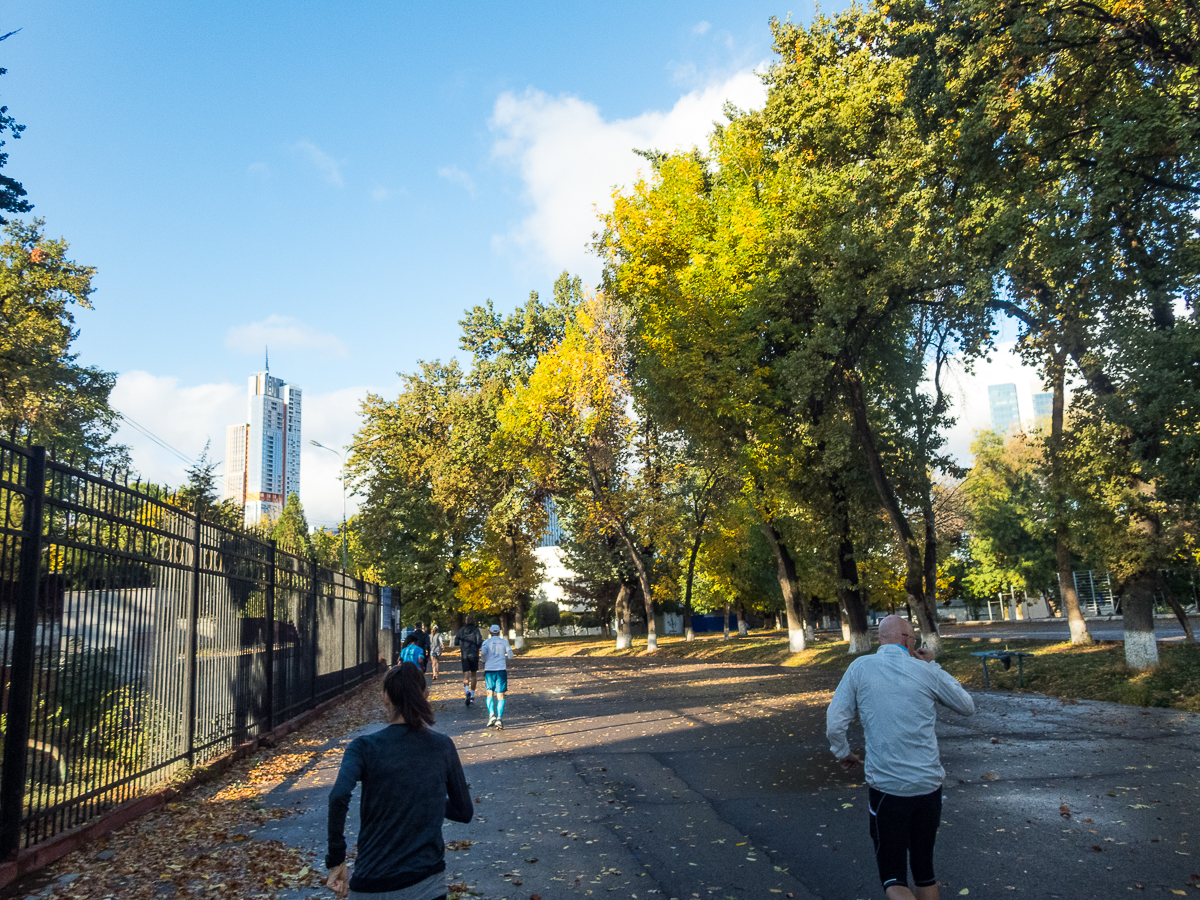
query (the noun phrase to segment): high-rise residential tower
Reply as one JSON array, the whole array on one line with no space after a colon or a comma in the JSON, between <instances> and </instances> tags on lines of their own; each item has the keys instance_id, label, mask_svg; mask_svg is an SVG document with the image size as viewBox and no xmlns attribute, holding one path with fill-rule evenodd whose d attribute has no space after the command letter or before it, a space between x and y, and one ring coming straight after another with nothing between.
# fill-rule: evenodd
<instances>
[{"instance_id":1,"label":"high-rise residential tower","mask_svg":"<svg viewBox=\"0 0 1200 900\"><path fill-rule=\"evenodd\" d=\"M264 371L250 376L248 384L248 424L230 425L227 430L225 475L225 497L243 506L246 523L250 525L279 517L288 496L300 492L301 390Z\"/></svg>"},{"instance_id":2,"label":"high-rise residential tower","mask_svg":"<svg viewBox=\"0 0 1200 900\"><path fill-rule=\"evenodd\" d=\"M1053 408L1053 394L1049 392L1037 393L1032 395L1035 423L1045 428L1049 428L1052 416Z\"/></svg>"},{"instance_id":3,"label":"high-rise residential tower","mask_svg":"<svg viewBox=\"0 0 1200 900\"><path fill-rule=\"evenodd\" d=\"M993 429L1000 432L1005 432L1015 427L1020 428L1020 418L1016 385L1012 383L988 385L988 394L992 425Z\"/></svg>"}]
</instances>

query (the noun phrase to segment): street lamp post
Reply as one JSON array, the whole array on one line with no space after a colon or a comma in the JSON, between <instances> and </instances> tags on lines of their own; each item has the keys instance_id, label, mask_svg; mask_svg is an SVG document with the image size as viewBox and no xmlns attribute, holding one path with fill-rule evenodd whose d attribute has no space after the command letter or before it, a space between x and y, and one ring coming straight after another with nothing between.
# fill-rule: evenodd
<instances>
[{"instance_id":1,"label":"street lamp post","mask_svg":"<svg viewBox=\"0 0 1200 900\"><path fill-rule=\"evenodd\" d=\"M315 440L310 439L309 443L314 446L334 452L341 459L341 478L343 505L343 518L340 531L341 533L343 571L348 571L346 536L346 493L345 489L346 461L345 451L339 451L322 444Z\"/></svg>"}]
</instances>

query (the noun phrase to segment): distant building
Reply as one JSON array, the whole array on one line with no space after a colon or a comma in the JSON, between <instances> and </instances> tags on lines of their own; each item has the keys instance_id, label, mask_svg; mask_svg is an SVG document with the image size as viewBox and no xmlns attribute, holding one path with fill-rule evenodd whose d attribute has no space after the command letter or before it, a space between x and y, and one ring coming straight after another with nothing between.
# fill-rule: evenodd
<instances>
[{"instance_id":1,"label":"distant building","mask_svg":"<svg viewBox=\"0 0 1200 900\"><path fill-rule=\"evenodd\" d=\"M1020 428L1020 418L1016 385L1011 383L988 386L988 396L993 429L1002 433L1014 428Z\"/></svg>"},{"instance_id":2,"label":"distant building","mask_svg":"<svg viewBox=\"0 0 1200 900\"><path fill-rule=\"evenodd\" d=\"M565 566L561 544L564 536L554 499L551 495L544 502L547 514L547 525L533 552L540 560L544 568L543 581L534 592L534 602L554 601L564 611L582 611L584 607L575 605L572 599L565 592L563 584L576 576Z\"/></svg>"},{"instance_id":3,"label":"distant building","mask_svg":"<svg viewBox=\"0 0 1200 900\"><path fill-rule=\"evenodd\" d=\"M264 371L250 376L248 384L248 423L228 426L226 439L225 496L243 507L246 523L251 525L278 517L288 496L300 490L301 390Z\"/></svg>"},{"instance_id":4,"label":"distant building","mask_svg":"<svg viewBox=\"0 0 1200 900\"><path fill-rule=\"evenodd\" d=\"M1046 393L1037 393L1032 396L1035 423L1040 426L1048 428L1052 417L1053 403L1053 394L1048 392Z\"/></svg>"},{"instance_id":5,"label":"distant building","mask_svg":"<svg viewBox=\"0 0 1200 900\"><path fill-rule=\"evenodd\" d=\"M548 496L543 503L548 516L546 528L538 542L538 548L550 548L559 546L562 539L562 530L557 513L557 508L553 496Z\"/></svg>"}]
</instances>

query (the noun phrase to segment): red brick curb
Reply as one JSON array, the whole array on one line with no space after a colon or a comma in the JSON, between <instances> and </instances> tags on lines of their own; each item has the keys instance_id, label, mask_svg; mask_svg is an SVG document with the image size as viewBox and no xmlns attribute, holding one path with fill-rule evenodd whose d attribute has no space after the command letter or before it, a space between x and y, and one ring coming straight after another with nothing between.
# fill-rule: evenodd
<instances>
[{"instance_id":1,"label":"red brick curb","mask_svg":"<svg viewBox=\"0 0 1200 900\"><path fill-rule=\"evenodd\" d=\"M101 836L112 832L226 770L234 763L254 753L265 744L269 745L309 723L357 694L377 680L375 676L352 690L324 702L251 741L245 743L199 767L180 785L164 788L119 806L86 824L60 834L41 844L18 852L16 858L0 863L0 890L22 877L49 865Z\"/></svg>"}]
</instances>

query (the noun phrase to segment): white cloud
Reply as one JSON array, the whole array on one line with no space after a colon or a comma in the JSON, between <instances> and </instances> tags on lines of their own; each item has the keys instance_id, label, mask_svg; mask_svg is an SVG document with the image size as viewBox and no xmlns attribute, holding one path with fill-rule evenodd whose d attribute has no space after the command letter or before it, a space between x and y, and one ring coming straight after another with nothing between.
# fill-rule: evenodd
<instances>
[{"instance_id":1,"label":"white cloud","mask_svg":"<svg viewBox=\"0 0 1200 900\"><path fill-rule=\"evenodd\" d=\"M379 202L386 200L392 194L388 189L381 186L375 186L371 193L372 200Z\"/></svg>"},{"instance_id":2,"label":"white cloud","mask_svg":"<svg viewBox=\"0 0 1200 900\"><path fill-rule=\"evenodd\" d=\"M137 371L121 374L112 394L112 403L121 412L193 460L200 455L206 441L211 440L209 458L221 462L216 471L223 476L226 426L246 421L247 410L247 384L220 383L181 387L178 379ZM358 387L326 392L304 391L300 494L310 526L334 526L342 519L341 464L339 456L308 444L310 439L340 450L350 443L359 425L359 404L369 391L392 396L399 386L386 389ZM123 424L116 438L131 448L134 466L144 479L176 487L184 482L188 464L130 426ZM358 507L359 498L347 496L347 509L351 516Z\"/></svg>"},{"instance_id":3,"label":"white cloud","mask_svg":"<svg viewBox=\"0 0 1200 900\"><path fill-rule=\"evenodd\" d=\"M209 441L209 459L223 460L226 426L246 416L245 386L221 383L181 387L177 378L156 376L143 371L131 371L120 375L111 395L112 406L191 460L197 459ZM115 438L132 449L135 468L150 481L178 486L183 482L187 465L180 458L127 424L122 425Z\"/></svg>"},{"instance_id":4,"label":"white cloud","mask_svg":"<svg viewBox=\"0 0 1200 900\"><path fill-rule=\"evenodd\" d=\"M702 20L692 27L692 34L699 36L703 35L709 31L711 27L710 23Z\"/></svg>"},{"instance_id":5,"label":"white cloud","mask_svg":"<svg viewBox=\"0 0 1200 900\"><path fill-rule=\"evenodd\" d=\"M254 162L247 167L247 173L251 175L264 180L270 178L272 173L268 165L263 162Z\"/></svg>"},{"instance_id":6,"label":"white cloud","mask_svg":"<svg viewBox=\"0 0 1200 900\"><path fill-rule=\"evenodd\" d=\"M531 88L521 96L506 92L497 99L490 125L496 134L492 155L517 167L532 212L507 234L493 238L497 251L514 254L551 275L565 268L593 279L599 272L598 262L588 249L593 233L599 230L597 211L610 209L613 188L628 189L645 166L645 161L631 152L635 149L679 150L707 146L708 136L727 101L743 108L759 108L765 101L765 87L753 70L746 69L721 82L686 94L667 112L649 111L630 119L607 121L594 104L573 96L553 97Z\"/></svg>"},{"instance_id":7,"label":"white cloud","mask_svg":"<svg viewBox=\"0 0 1200 900\"><path fill-rule=\"evenodd\" d=\"M269 348L311 350L333 357L344 357L348 355L344 344L337 336L319 331L294 318L272 314L263 321L230 327L226 332L225 345L228 349L257 356Z\"/></svg>"},{"instance_id":8,"label":"white cloud","mask_svg":"<svg viewBox=\"0 0 1200 900\"><path fill-rule=\"evenodd\" d=\"M463 187L473 199L476 195L476 187L474 181L469 174L454 166L445 166L438 169L437 173L440 177Z\"/></svg>"},{"instance_id":9,"label":"white cloud","mask_svg":"<svg viewBox=\"0 0 1200 900\"><path fill-rule=\"evenodd\" d=\"M298 141L292 148L303 155L322 175L327 182L339 188L344 186L340 163L309 140Z\"/></svg>"}]
</instances>

